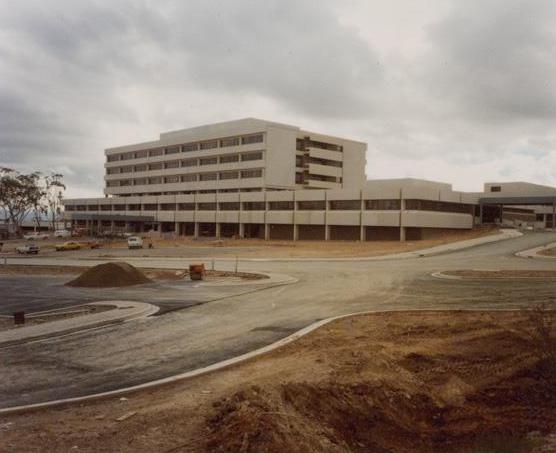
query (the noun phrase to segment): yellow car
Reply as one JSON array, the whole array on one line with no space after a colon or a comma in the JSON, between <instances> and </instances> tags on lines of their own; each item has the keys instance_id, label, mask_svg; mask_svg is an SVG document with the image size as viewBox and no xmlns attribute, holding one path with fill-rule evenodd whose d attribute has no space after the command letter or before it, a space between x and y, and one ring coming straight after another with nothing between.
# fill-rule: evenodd
<instances>
[{"instance_id":1,"label":"yellow car","mask_svg":"<svg viewBox=\"0 0 556 453\"><path fill-rule=\"evenodd\" d=\"M58 245L55 246L56 251L61 251L78 250L81 248L81 244L77 242L71 241L69 241L62 244Z\"/></svg>"}]
</instances>

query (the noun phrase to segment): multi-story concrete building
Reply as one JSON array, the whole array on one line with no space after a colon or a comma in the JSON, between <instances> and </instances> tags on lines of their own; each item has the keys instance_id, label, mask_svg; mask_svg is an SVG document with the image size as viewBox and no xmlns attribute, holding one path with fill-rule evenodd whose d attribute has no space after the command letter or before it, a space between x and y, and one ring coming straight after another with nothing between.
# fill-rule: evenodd
<instances>
[{"instance_id":1,"label":"multi-story concrete building","mask_svg":"<svg viewBox=\"0 0 556 453\"><path fill-rule=\"evenodd\" d=\"M413 179L365 180L365 143L304 131L296 127L254 119L234 121L165 133L156 141L107 149L105 198L65 200L65 216L76 226L93 232L112 230L136 232L151 231L175 235L256 237L267 239L338 239L361 240L392 239L421 239L452 230L470 229L484 220L496 222L504 219L504 205L507 214L513 210L513 218L540 223L540 214L547 227L548 218L540 205L531 210L523 205L548 204L556 207L556 189L520 183L486 184L484 193L455 192L449 184Z\"/></svg>"},{"instance_id":2,"label":"multi-story concrete building","mask_svg":"<svg viewBox=\"0 0 556 453\"><path fill-rule=\"evenodd\" d=\"M106 195L128 196L207 193L229 193L268 190L360 188L365 179L365 160L366 144L358 142L301 130L297 127L249 118L240 120L164 133L155 141L106 149Z\"/></svg>"}]
</instances>

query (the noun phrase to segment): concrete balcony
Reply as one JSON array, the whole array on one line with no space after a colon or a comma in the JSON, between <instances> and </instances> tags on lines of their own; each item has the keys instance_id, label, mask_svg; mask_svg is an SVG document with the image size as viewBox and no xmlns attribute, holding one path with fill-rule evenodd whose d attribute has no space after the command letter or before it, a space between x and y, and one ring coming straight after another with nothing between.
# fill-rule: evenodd
<instances>
[{"instance_id":1,"label":"concrete balcony","mask_svg":"<svg viewBox=\"0 0 556 453\"><path fill-rule=\"evenodd\" d=\"M308 166L309 174L312 174L333 177L342 177L343 172L341 167L337 167L318 164L310 163Z\"/></svg>"},{"instance_id":2,"label":"concrete balcony","mask_svg":"<svg viewBox=\"0 0 556 453\"><path fill-rule=\"evenodd\" d=\"M330 160L339 162L343 162L343 153L341 152L326 150L318 148L309 147L308 149L310 157L314 157L314 158Z\"/></svg>"}]
</instances>

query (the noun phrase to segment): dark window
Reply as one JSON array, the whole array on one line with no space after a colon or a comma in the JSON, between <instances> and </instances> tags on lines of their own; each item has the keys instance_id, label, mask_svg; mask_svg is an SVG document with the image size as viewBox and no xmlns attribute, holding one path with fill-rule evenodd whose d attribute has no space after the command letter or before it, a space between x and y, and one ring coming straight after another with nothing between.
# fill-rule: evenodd
<instances>
[{"instance_id":1,"label":"dark window","mask_svg":"<svg viewBox=\"0 0 556 453\"><path fill-rule=\"evenodd\" d=\"M216 203L207 202L205 203L198 203L198 210L207 211L211 211L216 210Z\"/></svg>"},{"instance_id":2,"label":"dark window","mask_svg":"<svg viewBox=\"0 0 556 453\"><path fill-rule=\"evenodd\" d=\"M218 147L218 140L210 140L212 141L201 142L200 145L200 149L203 150L209 149L213 149Z\"/></svg>"},{"instance_id":3,"label":"dark window","mask_svg":"<svg viewBox=\"0 0 556 453\"><path fill-rule=\"evenodd\" d=\"M180 152L179 146L173 146L175 147L170 147L166 148L165 153L167 155L172 154L176 154Z\"/></svg>"},{"instance_id":4,"label":"dark window","mask_svg":"<svg viewBox=\"0 0 556 453\"><path fill-rule=\"evenodd\" d=\"M165 211L171 211L176 210L176 204L172 203L164 203L160 205L160 210Z\"/></svg>"},{"instance_id":5,"label":"dark window","mask_svg":"<svg viewBox=\"0 0 556 453\"><path fill-rule=\"evenodd\" d=\"M542 222L543 220L544 222L544 214L536 214L536 221Z\"/></svg>"},{"instance_id":6,"label":"dark window","mask_svg":"<svg viewBox=\"0 0 556 453\"><path fill-rule=\"evenodd\" d=\"M333 200L335 201L330 201L330 209L333 210L360 210L361 206L361 204L360 200Z\"/></svg>"},{"instance_id":7,"label":"dark window","mask_svg":"<svg viewBox=\"0 0 556 453\"><path fill-rule=\"evenodd\" d=\"M217 173L203 173L205 174L200 174L200 181L208 181L217 180Z\"/></svg>"},{"instance_id":8,"label":"dark window","mask_svg":"<svg viewBox=\"0 0 556 453\"><path fill-rule=\"evenodd\" d=\"M263 141L263 134L258 134L254 135L246 136L242 137L242 144L247 145L245 144L262 143Z\"/></svg>"},{"instance_id":9,"label":"dark window","mask_svg":"<svg viewBox=\"0 0 556 453\"><path fill-rule=\"evenodd\" d=\"M217 164L217 157L212 157L208 158L201 158L199 162L201 166L206 165L212 165Z\"/></svg>"},{"instance_id":10,"label":"dark window","mask_svg":"<svg viewBox=\"0 0 556 453\"><path fill-rule=\"evenodd\" d=\"M71 212L69 211L74 211L74 206L72 205L66 205L65 207L65 211Z\"/></svg>"},{"instance_id":11,"label":"dark window","mask_svg":"<svg viewBox=\"0 0 556 453\"><path fill-rule=\"evenodd\" d=\"M256 170L247 170L241 171L241 178L255 178L262 177L262 170L260 169Z\"/></svg>"},{"instance_id":12,"label":"dark window","mask_svg":"<svg viewBox=\"0 0 556 453\"><path fill-rule=\"evenodd\" d=\"M240 138L238 137L229 137L231 138L227 138L221 139L221 147L238 146L240 143Z\"/></svg>"},{"instance_id":13,"label":"dark window","mask_svg":"<svg viewBox=\"0 0 556 453\"><path fill-rule=\"evenodd\" d=\"M265 203L263 202L243 202L243 210L252 211L260 210L264 211L265 209Z\"/></svg>"},{"instance_id":14,"label":"dark window","mask_svg":"<svg viewBox=\"0 0 556 453\"><path fill-rule=\"evenodd\" d=\"M147 183L147 178L139 178L134 180L134 185L146 185Z\"/></svg>"},{"instance_id":15,"label":"dark window","mask_svg":"<svg viewBox=\"0 0 556 453\"><path fill-rule=\"evenodd\" d=\"M302 167L303 165L303 157L301 156L296 156L296 167Z\"/></svg>"},{"instance_id":16,"label":"dark window","mask_svg":"<svg viewBox=\"0 0 556 453\"><path fill-rule=\"evenodd\" d=\"M220 163L225 163L238 162L239 160L239 155L237 154L232 154L230 155L226 155L220 156Z\"/></svg>"},{"instance_id":17,"label":"dark window","mask_svg":"<svg viewBox=\"0 0 556 453\"><path fill-rule=\"evenodd\" d=\"M128 210L133 211L139 211L141 209L141 205L139 204L129 204L127 208Z\"/></svg>"},{"instance_id":18,"label":"dark window","mask_svg":"<svg viewBox=\"0 0 556 453\"><path fill-rule=\"evenodd\" d=\"M112 206L110 205L100 205L100 210L103 211L110 211L112 210Z\"/></svg>"},{"instance_id":19,"label":"dark window","mask_svg":"<svg viewBox=\"0 0 556 453\"><path fill-rule=\"evenodd\" d=\"M164 178L164 182L167 183L179 183L180 181L180 176L178 175L174 175L172 176L168 176Z\"/></svg>"},{"instance_id":20,"label":"dark window","mask_svg":"<svg viewBox=\"0 0 556 453\"><path fill-rule=\"evenodd\" d=\"M232 171L228 172L221 172L219 178L221 180L238 179L239 177L239 172L235 171Z\"/></svg>"},{"instance_id":21,"label":"dark window","mask_svg":"<svg viewBox=\"0 0 556 453\"><path fill-rule=\"evenodd\" d=\"M135 158L146 158L148 155L148 151L146 150L143 150L135 152Z\"/></svg>"},{"instance_id":22,"label":"dark window","mask_svg":"<svg viewBox=\"0 0 556 453\"><path fill-rule=\"evenodd\" d=\"M107 162L112 162L119 161L120 159L120 154L116 154L112 155L108 155L107 158Z\"/></svg>"},{"instance_id":23,"label":"dark window","mask_svg":"<svg viewBox=\"0 0 556 453\"><path fill-rule=\"evenodd\" d=\"M148 178L148 184L160 184L162 183L162 179L163 178L159 177Z\"/></svg>"},{"instance_id":24,"label":"dark window","mask_svg":"<svg viewBox=\"0 0 556 453\"><path fill-rule=\"evenodd\" d=\"M501 192L501 186L491 186L490 189L491 192Z\"/></svg>"},{"instance_id":25,"label":"dark window","mask_svg":"<svg viewBox=\"0 0 556 453\"><path fill-rule=\"evenodd\" d=\"M163 149L154 149L149 151L149 156L151 157L162 156L163 154Z\"/></svg>"},{"instance_id":26,"label":"dark window","mask_svg":"<svg viewBox=\"0 0 556 453\"><path fill-rule=\"evenodd\" d=\"M140 172L147 171L147 165L143 164L144 165L137 165L134 167L134 171L136 172Z\"/></svg>"},{"instance_id":27,"label":"dark window","mask_svg":"<svg viewBox=\"0 0 556 453\"><path fill-rule=\"evenodd\" d=\"M150 211L156 211L157 209L157 204L143 204L143 210Z\"/></svg>"},{"instance_id":28,"label":"dark window","mask_svg":"<svg viewBox=\"0 0 556 453\"><path fill-rule=\"evenodd\" d=\"M167 162L164 164L164 168L168 169L175 168L179 168L180 164L180 161L169 161L171 162Z\"/></svg>"},{"instance_id":29,"label":"dark window","mask_svg":"<svg viewBox=\"0 0 556 453\"><path fill-rule=\"evenodd\" d=\"M197 159L189 159L187 160L182 160L181 163L182 167L188 167L197 166Z\"/></svg>"},{"instance_id":30,"label":"dark window","mask_svg":"<svg viewBox=\"0 0 556 453\"><path fill-rule=\"evenodd\" d=\"M386 199L384 200L365 200L365 209L370 210L400 210L401 203L399 199Z\"/></svg>"},{"instance_id":31,"label":"dark window","mask_svg":"<svg viewBox=\"0 0 556 453\"><path fill-rule=\"evenodd\" d=\"M295 180L296 184L303 184L304 180L304 175L301 173L296 173L295 176Z\"/></svg>"},{"instance_id":32,"label":"dark window","mask_svg":"<svg viewBox=\"0 0 556 453\"><path fill-rule=\"evenodd\" d=\"M274 202L269 202L269 209L272 210L293 210L294 208L294 202L292 201L272 201Z\"/></svg>"},{"instance_id":33,"label":"dark window","mask_svg":"<svg viewBox=\"0 0 556 453\"><path fill-rule=\"evenodd\" d=\"M405 200L405 210L419 210L426 211L447 212L458 213L473 214L473 205L450 202L437 201L429 200Z\"/></svg>"},{"instance_id":34,"label":"dark window","mask_svg":"<svg viewBox=\"0 0 556 453\"><path fill-rule=\"evenodd\" d=\"M242 154L241 157L241 161L247 161L260 160L264 157L263 156L262 152L255 152L253 153Z\"/></svg>"},{"instance_id":35,"label":"dark window","mask_svg":"<svg viewBox=\"0 0 556 453\"><path fill-rule=\"evenodd\" d=\"M181 181L184 182L192 182L197 181L197 174L190 174L186 175L182 175L181 177Z\"/></svg>"},{"instance_id":36,"label":"dark window","mask_svg":"<svg viewBox=\"0 0 556 453\"><path fill-rule=\"evenodd\" d=\"M98 205L88 205L87 207L88 211L98 211L99 209Z\"/></svg>"},{"instance_id":37,"label":"dark window","mask_svg":"<svg viewBox=\"0 0 556 453\"><path fill-rule=\"evenodd\" d=\"M163 168L163 164L161 163L154 163L149 165L149 170L161 170Z\"/></svg>"},{"instance_id":38,"label":"dark window","mask_svg":"<svg viewBox=\"0 0 556 453\"><path fill-rule=\"evenodd\" d=\"M126 205L124 204L117 204L113 205L113 210L116 211L125 211L126 207Z\"/></svg>"},{"instance_id":39,"label":"dark window","mask_svg":"<svg viewBox=\"0 0 556 453\"><path fill-rule=\"evenodd\" d=\"M238 202L220 202L219 205L219 210L226 211L230 211L239 210L240 208L240 203Z\"/></svg>"},{"instance_id":40,"label":"dark window","mask_svg":"<svg viewBox=\"0 0 556 453\"><path fill-rule=\"evenodd\" d=\"M301 210L325 210L325 206L326 202L324 200L322 201L299 201L298 204L298 209Z\"/></svg>"},{"instance_id":41,"label":"dark window","mask_svg":"<svg viewBox=\"0 0 556 453\"><path fill-rule=\"evenodd\" d=\"M178 209L180 210L189 211L194 211L195 209L195 203L179 203L178 205Z\"/></svg>"},{"instance_id":42,"label":"dark window","mask_svg":"<svg viewBox=\"0 0 556 453\"><path fill-rule=\"evenodd\" d=\"M184 144L182 147L183 152L186 152L195 151L199 149L198 147L198 143L190 143L188 144Z\"/></svg>"}]
</instances>

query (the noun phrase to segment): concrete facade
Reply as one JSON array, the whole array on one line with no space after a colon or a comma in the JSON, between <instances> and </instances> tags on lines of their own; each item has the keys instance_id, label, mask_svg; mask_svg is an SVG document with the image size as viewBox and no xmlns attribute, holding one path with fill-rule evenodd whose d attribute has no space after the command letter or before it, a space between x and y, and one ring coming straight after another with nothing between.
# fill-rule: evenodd
<instances>
[{"instance_id":1,"label":"concrete facade","mask_svg":"<svg viewBox=\"0 0 556 453\"><path fill-rule=\"evenodd\" d=\"M538 228L555 227L556 188L520 182L485 184L484 193L455 192L450 184L409 178L366 181L366 143L306 131L294 126L248 118L239 120L162 133L157 141L106 149L105 198L65 200L65 216L74 226L94 232L115 231L143 232L152 231L164 234L221 237L254 237L265 239L371 240L375 239L402 240L427 238L446 231L470 229L479 223L501 223L509 219L517 225L533 225ZM525 200L539 200L544 196L542 203L524 207ZM503 212L511 199L517 204Z\"/></svg>"}]
</instances>

